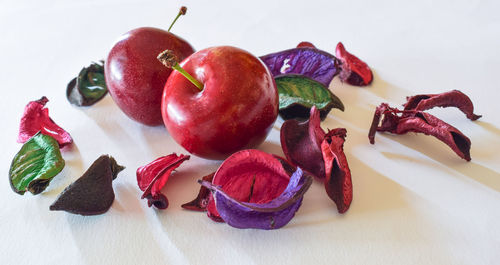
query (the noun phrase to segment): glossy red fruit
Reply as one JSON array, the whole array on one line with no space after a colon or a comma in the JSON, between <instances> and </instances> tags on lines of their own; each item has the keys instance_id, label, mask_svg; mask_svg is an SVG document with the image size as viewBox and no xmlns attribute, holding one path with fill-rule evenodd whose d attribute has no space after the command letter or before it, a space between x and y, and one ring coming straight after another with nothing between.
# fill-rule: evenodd
<instances>
[{"instance_id":1,"label":"glossy red fruit","mask_svg":"<svg viewBox=\"0 0 500 265\"><path fill-rule=\"evenodd\" d=\"M173 138L188 151L193 154L207 159L224 159L236 151L255 147L264 141L272 127L278 115L278 95L276 85L273 78L265 65L258 58L247 52L238 48L225 46L204 49L195 53L184 60L181 65L185 70L204 85L201 91L181 74L176 71L172 73L165 86L162 103L162 113L165 125Z\"/></svg>"},{"instance_id":2,"label":"glossy red fruit","mask_svg":"<svg viewBox=\"0 0 500 265\"><path fill-rule=\"evenodd\" d=\"M174 34L160 29L148 27L142 27L130 31L124 34L114 45L109 53L105 63L105 73L106 83L110 94L115 102L124 113L131 118L143 124L153 126L162 124L161 109L161 97L164 86L172 70L163 66L156 58L159 53L166 49L171 49L181 60L195 52L189 43Z\"/></svg>"}]
</instances>

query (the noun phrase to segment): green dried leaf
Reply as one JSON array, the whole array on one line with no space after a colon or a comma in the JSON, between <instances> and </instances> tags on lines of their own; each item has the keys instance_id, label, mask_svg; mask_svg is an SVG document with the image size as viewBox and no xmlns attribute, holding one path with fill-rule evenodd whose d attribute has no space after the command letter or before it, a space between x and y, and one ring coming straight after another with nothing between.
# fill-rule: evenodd
<instances>
[{"instance_id":1,"label":"green dried leaf","mask_svg":"<svg viewBox=\"0 0 500 265\"><path fill-rule=\"evenodd\" d=\"M279 112L284 120L296 118L308 119L311 107L314 106L320 111L320 116L322 120L325 118L332 108L337 108L344 112L344 106L340 99L336 96L326 87L317 81L302 75L288 74L275 77L276 84L278 89L279 97Z\"/></svg>"},{"instance_id":2,"label":"green dried leaf","mask_svg":"<svg viewBox=\"0 0 500 265\"><path fill-rule=\"evenodd\" d=\"M67 87L67 98L71 104L79 106L89 106L94 104L104 97L107 93L107 89L105 81L103 61L98 62L100 63L93 63L89 66L82 69L77 77L71 80Z\"/></svg>"},{"instance_id":3,"label":"green dried leaf","mask_svg":"<svg viewBox=\"0 0 500 265\"><path fill-rule=\"evenodd\" d=\"M30 191L33 194L38 194L45 190L52 179L54 177L64 168L65 162L61 155L58 142L53 137L39 133L37 133L24 144L21 149L16 155L13 160L9 172L9 178L12 189L17 193L23 195L26 191Z\"/></svg>"}]
</instances>

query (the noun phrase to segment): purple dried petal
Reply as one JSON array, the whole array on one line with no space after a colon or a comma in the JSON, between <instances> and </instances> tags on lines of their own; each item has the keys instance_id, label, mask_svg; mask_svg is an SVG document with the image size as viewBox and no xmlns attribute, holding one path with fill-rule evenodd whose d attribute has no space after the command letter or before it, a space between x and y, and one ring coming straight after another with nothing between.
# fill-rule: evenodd
<instances>
[{"instance_id":1,"label":"purple dried petal","mask_svg":"<svg viewBox=\"0 0 500 265\"><path fill-rule=\"evenodd\" d=\"M17 142L24 143L37 133L40 132L45 135L50 136L57 140L61 148L72 143L73 140L70 134L56 124L49 116L49 110L45 106L48 101L47 97L42 97L41 99L29 102L26 106L23 115L21 119L19 133Z\"/></svg>"},{"instance_id":2,"label":"purple dried petal","mask_svg":"<svg viewBox=\"0 0 500 265\"><path fill-rule=\"evenodd\" d=\"M232 197L225 193L221 188L206 181L200 181L201 184L214 192L217 209L224 221L230 225L237 228L277 229L287 224L293 217L301 204L303 196L312 183L312 178L303 174L302 170L299 168L291 177L287 186L281 195L271 201L264 203L251 203L243 202Z\"/></svg>"},{"instance_id":3,"label":"purple dried petal","mask_svg":"<svg viewBox=\"0 0 500 265\"><path fill-rule=\"evenodd\" d=\"M273 76L284 74L297 74L304 75L317 81L328 87L331 81L340 71L339 65L339 61L331 54L321 50L308 47L304 47L302 48L296 48L283 51L262 56L260 58L268 67Z\"/></svg>"},{"instance_id":4,"label":"purple dried petal","mask_svg":"<svg viewBox=\"0 0 500 265\"><path fill-rule=\"evenodd\" d=\"M302 122L295 120L288 120L283 123L280 133L280 138L283 151L288 161L295 165L300 167L306 171L319 178L325 178L325 172L324 164L322 156L321 146L325 133L320 126L320 119L319 112L313 105L309 120Z\"/></svg>"},{"instance_id":5,"label":"purple dried petal","mask_svg":"<svg viewBox=\"0 0 500 265\"><path fill-rule=\"evenodd\" d=\"M407 103L404 104L405 110L410 110L423 111L437 107L456 107L460 109L469 119L474 120L480 119L481 115L474 114L474 107L472 102L468 96L458 90L450 91L438 94L428 94L416 95L411 97L407 97Z\"/></svg>"}]
</instances>

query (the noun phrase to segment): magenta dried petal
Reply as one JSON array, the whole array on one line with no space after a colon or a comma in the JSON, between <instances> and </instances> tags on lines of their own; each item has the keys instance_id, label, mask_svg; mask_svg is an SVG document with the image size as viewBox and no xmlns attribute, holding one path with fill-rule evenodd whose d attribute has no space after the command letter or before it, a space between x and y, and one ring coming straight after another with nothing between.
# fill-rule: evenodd
<instances>
[{"instance_id":1,"label":"magenta dried petal","mask_svg":"<svg viewBox=\"0 0 500 265\"><path fill-rule=\"evenodd\" d=\"M336 49L336 55L338 59L342 62L340 76L341 80L355 86L366 86L370 84L373 80L373 75L371 70L368 65L357 57L347 51L341 42L338 42Z\"/></svg>"},{"instance_id":2,"label":"magenta dried petal","mask_svg":"<svg viewBox=\"0 0 500 265\"><path fill-rule=\"evenodd\" d=\"M319 178L324 178L325 176L324 162L322 157L321 144L325 135L324 131L320 128L320 120L319 111L314 107L312 106L309 120L302 122L295 120L288 120L283 123L280 133L280 139L284 154L288 160L293 164L300 167L304 170Z\"/></svg>"},{"instance_id":3,"label":"magenta dried petal","mask_svg":"<svg viewBox=\"0 0 500 265\"><path fill-rule=\"evenodd\" d=\"M338 59L331 54L321 50L308 47L304 47L300 48L296 48L261 56L260 59L266 64L273 76L276 76L284 74L297 74L306 76L319 82L328 87L331 81L340 71Z\"/></svg>"},{"instance_id":4,"label":"magenta dried petal","mask_svg":"<svg viewBox=\"0 0 500 265\"><path fill-rule=\"evenodd\" d=\"M410 110L423 111L437 107L455 107L460 109L469 119L474 120L480 119L481 115L474 114L474 107L472 102L468 96L458 90L450 91L438 94L425 94L412 96L407 98L407 103L404 104L405 110Z\"/></svg>"},{"instance_id":5,"label":"magenta dried petal","mask_svg":"<svg viewBox=\"0 0 500 265\"><path fill-rule=\"evenodd\" d=\"M41 99L29 102L26 106L20 123L20 127L17 142L24 143L37 133L40 132L45 135L50 136L57 140L58 143L61 148L72 143L73 140L70 134L56 124L49 116L49 110L45 106L48 101L47 97L42 97Z\"/></svg>"},{"instance_id":6,"label":"magenta dried petal","mask_svg":"<svg viewBox=\"0 0 500 265\"><path fill-rule=\"evenodd\" d=\"M342 128L338 128L328 132L324 140L321 145L325 165L326 177L324 181L325 188L328 195L336 204L339 213L344 213L349 209L353 196L353 190L350 170L347 161L347 159L343 150L343 146L346 135L346 129Z\"/></svg>"},{"instance_id":7,"label":"magenta dried petal","mask_svg":"<svg viewBox=\"0 0 500 265\"><path fill-rule=\"evenodd\" d=\"M148 207L154 205L159 209L164 209L168 207L168 200L161 192L161 190L172 173L181 163L190 158L190 156L181 154L179 157L174 153L159 158L144 166L138 167L136 174L139 188L144 192L141 198L144 199L144 198L148 199Z\"/></svg>"},{"instance_id":8,"label":"magenta dried petal","mask_svg":"<svg viewBox=\"0 0 500 265\"><path fill-rule=\"evenodd\" d=\"M199 211L206 211L210 200L211 194L209 190L205 187L201 186L198 194L196 198L193 200L189 202L182 205L180 206L183 208L188 210ZM215 172L203 177L202 180L210 182L212 182Z\"/></svg>"},{"instance_id":9,"label":"magenta dried petal","mask_svg":"<svg viewBox=\"0 0 500 265\"><path fill-rule=\"evenodd\" d=\"M299 167L296 172L291 176L288 184L283 192L277 198L265 203L250 203L238 200L230 196L220 187L209 182L204 181L200 181L201 184L214 192L217 209L224 221L230 225L237 228L277 229L282 227L288 223L293 217L301 204L303 196L312 183L312 178L303 174L302 170Z\"/></svg>"}]
</instances>

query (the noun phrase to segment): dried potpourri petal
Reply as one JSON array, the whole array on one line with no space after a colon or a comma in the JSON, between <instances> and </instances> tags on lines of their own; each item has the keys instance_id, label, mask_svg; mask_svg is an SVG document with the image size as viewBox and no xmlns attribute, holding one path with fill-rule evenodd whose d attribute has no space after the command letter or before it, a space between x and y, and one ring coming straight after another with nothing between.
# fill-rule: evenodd
<instances>
[{"instance_id":1,"label":"dried potpourri petal","mask_svg":"<svg viewBox=\"0 0 500 265\"><path fill-rule=\"evenodd\" d=\"M206 211L211 195L210 191L207 187L201 186L199 193L195 199L190 202L181 205L181 207L188 210L199 211ZM203 181L212 182L215 172L212 173L202 178Z\"/></svg>"},{"instance_id":2,"label":"dried potpourri petal","mask_svg":"<svg viewBox=\"0 0 500 265\"><path fill-rule=\"evenodd\" d=\"M319 178L325 178L325 173L324 162L322 156L321 147L321 143L324 139L325 133L320 126L320 117L319 112L314 105L310 112L310 116L309 120L302 122L295 120L287 120L282 125L280 133L280 140L283 151L288 161L295 165L299 166L304 170Z\"/></svg>"},{"instance_id":3,"label":"dried potpourri petal","mask_svg":"<svg viewBox=\"0 0 500 265\"><path fill-rule=\"evenodd\" d=\"M166 209L168 206L168 200L166 196L161 193L161 190L172 173L181 163L190 158L190 156L181 154L179 157L174 153L159 158L144 166L139 167L136 172L139 188L144 192L140 199L147 198L149 208L153 205L159 209Z\"/></svg>"},{"instance_id":4,"label":"dried potpourri petal","mask_svg":"<svg viewBox=\"0 0 500 265\"><path fill-rule=\"evenodd\" d=\"M85 216L102 214L108 211L114 200L115 196L112 185L112 181L116 178L118 173L125 168L117 164L116 160L112 157L108 155L102 155L93 163L81 177L64 189L53 204L48 208L52 211L56 211L60 210L75 214L79 214Z\"/></svg>"},{"instance_id":5,"label":"dried potpourri petal","mask_svg":"<svg viewBox=\"0 0 500 265\"><path fill-rule=\"evenodd\" d=\"M336 128L338 129L331 130L327 133L321 145L322 152L325 165L325 169L326 177L324 181L325 188L328 195L336 204L339 213L345 213L349 208L353 195L353 190L350 170L347 161L343 148L346 135L346 128Z\"/></svg>"},{"instance_id":6,"label":"dried potpourri petal","mask_svg":"<svg viewBox=\"0 0 500 265\"><path fill-rule=\"evenodd\" d=\"M201 184L214 192L215 204L218 212L224 221L230 225L237 228L277 229L287 224L291 219L300 206L304 194L312 183L312 178L304 174L299 167L290 177L281 164L282 162L271 155L258 150L243 150L234 154L225 160L216 173L212 182L200 181Z\"/></svg>"},{"instance_id":7,"label":"dried potpourri petal","mask_svg":"<svg viewBox=\"0 0 500 265\"><path fill-rule=\"evenodd\" d=\"M101 60L100 62L94 62L89 66L82 69L76 78L72 79L69 83L67 87L66 95L69 102L77 106L90 106L94 104L103 98L107 93L107 87L105 82L104 71L104 61Z\"/></svg>"},{"instance_id":8,"label":"dried potpourri petal","mask_svg":"<svg viewBox=\"0 0 500 265\"><path fill-rule=\"evenodd\" d=\"M312 48L316 49L316 46L310 42L304 41L300 42L297 46L297 48Z\"/></svg>"},{"instance_id":9,"label":"dried potpourri petal","mask_svg":"<svg viewBox=\"0 0 500 265\"><path fill-rule=\"evenodd\" d=\"M374 144L374 138L376 131L385 131L397 134L404 134L408 132L424 133L424 134L433 136L446 144L460 157L470 162L470 148L471 144L470 139L457 129L432 115L422 111L413 111L415 110L402 111L395 108L391 108L388 104L383 103L376 109L368 137L370 138L370 143ZM379 127L379 124L381 117L382 121Z\"/></svg>"},{"instance_id":10,"label":"dried potpourri petal","mask_svg":"<svg viewBox=\"0 0 500 265\"><path fill-rule=\"evenodd\" d=\"M37 133L24 144L21 149L14 158L11 164L9 172L9 178L12 190L22 195L28 190L33 194L38 194L45 190L45 189L53 178L64 168L65 162L61 155L57 141L53 137L43 134Z\"/></svg>"},{"instance_id":11,"label":"dried potpourri petal","mask_svg":"<svg viewBox=\"0 0 500 265\"><path fill-rule=\"evenodd\" d=\"M355 86L366 86L370 84L373 80L373 75L368 65L357 57L346 51L345 48L341 42L338 42L336 49L336 55L338 59L342 62L341 67L341 71L339 76L341 80Z\"/></svg>"},{"instance_id":12,"label":"dried potpourri petal","mask_svg":"<svg viewBox=\"0 0 500 265\"><path fill-rule=\"evenodd\" d=\"M412 96L407 98L407 103L404 104L404 110L410 110L423 111L437 107L454 107L458 108L471 120L476 120L483 116L474 114L474 107L472 102L468 96L458 90L454 90L450 91L437 94L425 94Z\"/></svg>"},{"instance_id":13,"label":"dried potpourri petal","mask_svg":"<svg viewBox=\"0 0 500 265\"><path fill-rule=\"evenodd\" d=\"M315 80L321 83L325 86L328 87L331 81L340 71L340 61L331 54L321 50L308 47L303 47L301 48L296 48L283 51L262 56L260 58L267 66L273 76L276 76L284 74L297 74L306 76Z\"/></svg>"},{"instance_id":14,"label":"dried potpourri petal","mask_svg":"<svg viewBox=\"0 0 500 265\"><path fill-rule=\"evenodd\" d=\"M331 92L327 87L311 78L305 76L293 74L287 74L274 77L278 89L279 97L279 113L283 119L301 118L306 120L309 116L310 110L313 105L319 110L321 119L324 120L332 108L337 108L344 112L344 106L340 99Z\"/></svg>"},{"instance_id":15,"label":"dried potpourri petal","mask_svg":"<svg viewBox=\"0 0 500 265\"><path fill-rule=\"evenodd\" d=\"M56 139L59 144L61 148L73 142L73 140L70 134L56 124L49 116L49 110L44 107L48 101L47 97L42 97L41 99L34 101L29 102L25 108L24 113L21 119L19 133L17 142L21 143L25 142L37 133L40 132L45 135L48 135Z\"/></svg>"}]
</instances>

